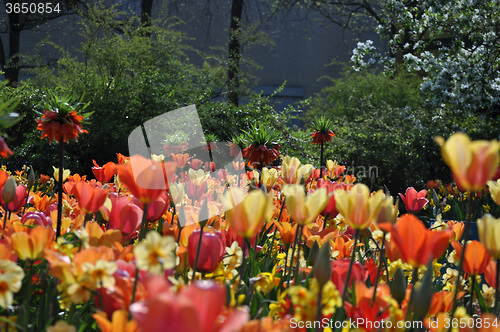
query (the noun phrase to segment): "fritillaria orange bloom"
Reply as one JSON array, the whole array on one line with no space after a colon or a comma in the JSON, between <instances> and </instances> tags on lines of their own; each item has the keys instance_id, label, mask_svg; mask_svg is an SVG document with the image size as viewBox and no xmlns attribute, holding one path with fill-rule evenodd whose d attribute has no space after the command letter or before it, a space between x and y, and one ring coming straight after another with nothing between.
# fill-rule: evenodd
<instances>
[{"instance_id":1,"label":"fritillaria orange bloom","mask_svg":"<svg viewBox=\"0 0 500 332\"><path fill-rule=\"evenodd\" d=\"M97 212L104 204L106 200L108 192L106 189L101 189L93 187L87 182L81 181L76 184L72 190L73 194L77 199L78 203L80 207L85 213L92 214Z\"/></svg>"},{"instance_id":2,"label":"fritillaria orange bloom","mask_svg":"<svg viewBox=\"0 0 500 332\"><path fill-rule=\"evenodd\" d=\"M10 156L8 155L13 155L13 153L8 146L5 141L3 137L0 137L0 156L5 157L3 158L7 158Z\"/></svg>"},{"instance_id":3,"label":"fritillaria orange bloom","mask_svg":"<svg viewBox=\"0 0 500 332\"><path fill-rule=\"evenodd\" d=\"M492 258L487 251L483 244L479 241L473 240L467 244L465 251L463 266L463 271L471 275L478 275L484 273L488 265ZM463 246L458 242L452 240L452 245L456 251L457 257L461 257Z\"/></svg>"},{"instance_id":4,"label":"fritillaria orange bloom","mask_svg":"<svg viewBox=\"0 0 500 332\"><path fill-rule=\"evenodd\" d=\"M401 258L404 262L408 263L414 267L419 267L427 264L432 259L436 259L440 257L448 247L451 235L451 230L435 231L427 229L421 221L415 216L411 214L404 214L391 229L391 240L399 250Z\"/></svg>"},{"instance_id":5,"label":"fritillaria orange bloom","mask_svg":"<svg viewBox=\"0 0 500 332\"><path fill-rule=\"evenodd\" d=\"M332 130L329 130L325 132L323 132L316 130L312 135L313 140L313 144L317 144L326 143L332 140L335 135Z\"/></svg>"},{"instance_id":6,"label":"fritillaria orange bloom","mask_svg":"<svg viewBox=\"0 0 500 332\"><path fill-rule=\"evenodd\" d=\"M497 140L487 141L483 140L471 141L468 135L461 133L455 133L446 141L441 137L436 137L435 140L441 147L441 152L444 160L451 170L456 183L458 187L461 191L479 191L486 185L487 181L491 179L497 170L500 160L499 152L500 148L500 144Z\"/></svg>"},{"instance_id":7,"label":"fritillaria orange bloom","mask_svg":"<svg viewBox=\"0 0 500 332\"><path fill-rule=\"evenodd\" d=\"M61 114L55 111L44 111L44 114L41 119L35 120L38 124L37 129L42 131L41 139L47 137L51 143L54 139L59 142L63 141L67 142L71 139L77 140L79 134L88 132L82 128L81 123L83 116L78 115L76 111L73 111L67 114Z\"/></svg>"}]
</instances>

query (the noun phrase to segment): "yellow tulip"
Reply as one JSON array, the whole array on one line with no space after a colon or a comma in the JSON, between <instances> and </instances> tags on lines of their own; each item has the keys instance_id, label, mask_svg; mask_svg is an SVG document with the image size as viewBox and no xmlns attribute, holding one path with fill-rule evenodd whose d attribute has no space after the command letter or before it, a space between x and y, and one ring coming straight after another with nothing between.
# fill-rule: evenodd
<instances>
[{"instance_id":1,"label":"yellow tulip","mask_svg":"<svg viewBox=\"0 0 500 332\"><path fill-rule=\"evenodd\" d=\"M265 167L262 170L262 185L266 186L267 190L268 189L272 188L275 184L278 178L278 174L277 170L273 168L269 169Z\"/></svg>"},{"instance_id":2,"label":"yellow tulip","mask_svg":"<svg viewBox=\"0 0 500 332\"><path fill-rule=\"evenodd\" d=\"M321 188L310 194L306 194L303 186L298 184L291 185L284 185L283 192L285 196L287 210L293 221L301 225L306 225L314 222L323 209L325 208L329 200L329 196L325 188Z\"/></svg>"},{"instance_id":3,"label":"yellow tulip","mask_svg":"<svg viewBox=\"0 0 500 332\"><path fill-rule=\"evenodd\" d=\"M63 169L63 183L68 178L71 173L72 172L68 169ZM53 166L54 171L53 176L54 174L54 179L57 181L59 181L59 168L57 168Z\"/></svg>"},{"instance_id":4,"label":"yellow tulip","mask_svg":"<svg viewBox=\"0 0 500 332\"><path fill-rule=\"evenodd\" d=\"M500 149L500 143L496 140L488 141L484 140L472 141L465 133L455 133L446 141L441 137L436 137L435 140L441 147L441 153L444 160L451 170L456 183L458 187L461 191L477 191L482 189L487 181L491 179L497 169L500 159L499 153Z\"/></svg>"},{"instance_id":5,"label":"yellow tulip","mask_svg":"<svg viewBox=\"0 0 500 332\"><path fill-rule=\"evenodd\" d=\"M298 158L294 157L285 156L282 162L281 175L285 183L290 184L299 183L302 179L306 180L311 174L314 168L312 165L308 164L302 165Z\"/></svg>"},{"instance_id":6,"label":"yellow tulip","mask_svg":"<svg viewBox=\"0 0 500 332\"><path fill-rule=\"evenodd\" d=\"M496 219L489 214L485 214L482 218L477 221L477 226L478 230L479 238L491 256L496 259L500 259L500 219Z\"/></svg>"},{"instance_id":7,"label":"yellow tulip","mask_svg":"<svg viewBox=\"0 0 500 332\"><path fill-rule=\"evenodd\" d=\"M490 194L494 202L498 205L500 205L500 180L499 178L496 182L492 181L488 181L487 184L489 188Z\"/></svg>"},{"instance_id":8,"label":"yellow tulip","mask_svg":"<svg viewBox=\"0 0 500 332\"><path fill-rule=\"evenodd\" d=\"M398 204L397 202L395 206L394 204L394 200L392 196L388 196L383 199L381 203L381 207L376 219L377 224L386 223L395 224L398 218Z\"/></svg>"},{"instance_id":9,"label":"yellow tulip","mask_svg":"<svg viewBox=\"0 0 500 332\"><path fill-rule=\"evenodd\" d=\"M223 202L224 207L226 210L226 217L235 232L240 235L246 238L250 238L256 235L261 229L264 223L270 219L274 211L273 195L267 194L260 190L254 190L245 195L245 192L239 188L232 188L224 195Z\"/></svg>"},{"instance_id":10,"label":"yellow tulip","mask_svg":"<svg viewBox=\"0 0 500 332\"><path fill-rule=\"evenodd\" d=\"M382 190L377 191L374 195L370 196L369 188L366 185L358 183L353 186L349 192L337 189L334 194L336 203L336 208L350 226L355 229L359 230L367 228L371 222L376 221L378 215L381 209L381 205L385 196Z\"/></svg>"}]
</instances>

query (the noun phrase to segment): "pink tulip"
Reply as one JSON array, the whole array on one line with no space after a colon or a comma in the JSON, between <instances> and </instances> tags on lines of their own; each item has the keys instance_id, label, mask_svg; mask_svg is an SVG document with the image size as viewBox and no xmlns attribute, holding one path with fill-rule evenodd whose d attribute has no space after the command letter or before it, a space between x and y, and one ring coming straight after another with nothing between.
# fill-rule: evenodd
<instances>
[{"instance_id":1,"label":"pink tulip","mask_svg":"<svg viewBox=\"0 0 500 332\"><path fill-rule=\"evenodd\" d=\"M123 241L128 241L135 235L135 231L139 228L143 216L143 212L141 208L130 201L128 197L119 195L115 193L110 193L109 198L111 201L111 212L105 205L101 210L104 219L108 221L110 229L119 229L122 233Z\"/></svg>"},{"instance_id":2,"label":"pink tulip","mask_svg":"<svg viewBox=\"0 0 500 332\"><path fill-rule=\"evenodd\" d=\"M418 192L412 187L408 187L404 196L400 192L399 194L405 205L406 210L409 212L416 213L420 211L429 201L425 198L427 194L427 190L422 190Z\"/></svg>"}]
</instances>

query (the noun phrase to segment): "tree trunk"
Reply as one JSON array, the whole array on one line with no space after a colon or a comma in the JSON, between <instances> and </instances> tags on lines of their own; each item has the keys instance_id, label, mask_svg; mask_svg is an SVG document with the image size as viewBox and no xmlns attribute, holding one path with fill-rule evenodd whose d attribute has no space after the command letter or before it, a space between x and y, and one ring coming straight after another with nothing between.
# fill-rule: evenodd
<instances>
[{"instance_id":1,"label":"tree trunk","mask_svg":"<svg viewBox=\"0 0 500 332\"><path fill-rule=\"evenodd\" d=\"M229 39L228 70L228 101L237 107L239 104L239 98L238 94L239 84L239 67L241 54L239 36L239 32L241 24L242 11L243 7L243 0L232 0L230 31Z\"/></svg>"},{"instance_id":2,"label":"tree trunk","mask_svg":"<svg viewBox=\"0 0 500 332\"><path fill-rule=\"evenodd\" d=\"M153 0L142 0L141 3L141 22L143 26L150 26L151 22L152 8L153 4Z\"/></svg>"},{"instance_id":3,"label":"tree trunk","mask_svg":"<svg viewBox=\"0 0 500 332\"><path fill-rule=\"evenodd\" d=\"M5 78L9 81L9 85L16 85L19 79L19 61L20 39L21 24L20 23L20 14L11 13L8 14L9 26L9 48L8 57L5 62L4 70L5 74Z\"/></svg>"}]
</instances>

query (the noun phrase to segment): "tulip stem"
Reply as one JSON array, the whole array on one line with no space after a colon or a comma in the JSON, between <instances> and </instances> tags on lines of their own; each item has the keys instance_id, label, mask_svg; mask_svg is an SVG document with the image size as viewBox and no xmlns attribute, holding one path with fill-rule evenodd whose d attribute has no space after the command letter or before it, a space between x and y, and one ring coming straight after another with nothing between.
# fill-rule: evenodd
<instances>
[{"instance_id":1,"label":"tulip stem","mask_svg":"<svg viewBox=\"0 0 500 332\"><path fill-rule=\"evenodd\" d=\"M498 306L499 298L500 274L500 266L498 258L496 261L496 271L495 290L495 299L494 312L497 316L498 314Z\"/></svg>"},{"instance_id":2,"label":"tulip stem","mask_svg":"<svg viewBox=\"0 0 500 332\"><path fill-rule=\"evenodd\" d=\"M319 176L320 180L323 176L323 162L324 156L323 158L324 154L324 144L325 143L321 142L320 159L320 178Z\"/></svg>"},{"instance_id":3,"label":"tulip stem","mask_svg":"<svg viewBox=\"0 0 500 332\"><path fill-rule=\"evenodd\" d=\"M375 302L377 288L380 275L380 274L382 270L382 264L386 265L385 262L384 248L385 242L385 233L384 231L382 241L381 248L379 248L380 252L379 264L377 270L376 278L375 280L373 294L371 302L371 306L373 306L374 300ZM377 242L372 238L375 243Z\"/></svg>"},{"instance_id":4,"label":"tulip stem","mask_svg":"<svg viewBox=\"0 0 500 332\"><path fill-rule=\"evenodd\" d=\"M322 311L322 302L321 304L322 298L322 293L323 287L322 283L319 287L318 295L317 300L317 306L316 321L319 322L321 321ZM322 328L320 326L316 326L315 331L317 332L322 331Z\"/></svg>"},{"instance_id":5,"label":"tulip stem","mask_svg":"<svg viewBox=\"0 0 500 332\"><path fill-rule=\"evenodd\" d=\"M347 291L349 287L349 283L352 270L352 266L353 266L356 254L356 250L359 234L359 229L356 229L355 235L355 238L352 252L351 259L348 271L346 278L345 284L342 297L342 308L344 305L345 300L347 293Z\"/></svg>"},{"instance_id":6,"label":"tulip stem","mask_svg":"<svg viewBox=\"0 0 500 332\"><path fill-rule=\"evenodd\" d=\"M476 280L475 275L471 275L471 279L470 294L470 300L467 312L468 312L468 314L472 316L473 314L473 306L474 294L475 282Z\"/></svg>"},{"instance_id":7,"label":"tulip stem","mask_svg":"<svg viewBox=\"0 0 500 332\"><path fill-rule=\"evenodd\" d=\"M64 144L63 139L59 140L59 168L58 191L58 203L57 205L58 209L57 222L56 235L56 239L61 236L62 218L62 202L63 196L62 198L63 186L64 161Z\"/></svg>"},{"instance_id":8,"label":"tulip stem","mask_svg":"<svg viewBox=\"0 0 500 332\"><path fill-rule=\"evenodd\" d=\"M298 281L299 272L300 260L300 254L301 246L299 242L298 244L297 263L295 271L295 282L294 284L296 285ZM298 231L299 232L298 243L302 238L302 234L304 225L300 225Z\"/></svg>"},{"instance_id":9,"label":"tulip stem","mask_svg":"<svg viewBox=\"0 0 500 332\"><path fill-rule=\"evenodd\" d=\"M135 299L137 287L139 276L139 270L136 265L135 270L135 278L132 292L132 296L130 304L131 306L135 301ZM129 321L132 317L132 315L130 309L129 312Z\"/></svg>"},{"instance_id":10,"label":"tulip stem","mask_svg":"<svg viewBox=\"0 0 500 332\"><path fill-rule=\"evenodd\" d=\"M197 267L198 262L202 244L203 226L202 226L200 230L198 243L196 255L193 268L193 275L191 280L192 282L195 280Z\"/></svg>"},{"instance_id":11,"label":"tulip stem","mask_svg":"<svg viewBox=\"0 0 500 332\"><path fill-rule=\"evenodd\" d=\"M8 216L9 212L10 211L6 210L3 212L5 213L4 216L4 220L2 232L2 240L4 237L4 233L6 226L7 218L7 214Z\"/></svg>"},{"instance_id":12,"label":"tulip stem","mask_svg":"<svg viewBox=\"0 0 500 332\"><path fill-rule=\"evenodd\" d=\"M453 306L451 312L450 319L453 320L455 312L458 306L457 299L460 286L460 281L463 270L463 264L465 257L465 253L468 239L469 239L470 228L470 224L472 220L473 214L473 205L475 193L471 192L468 202L467 208L466 221L464 233L464 238L462 251L458 268L458 275L456 280L453 301ZM451 332L451 324L448 331Z\"/></svg>"},{"instance_id":13,"label":"tulip stem","mask_svg":"<svg viewBox=\"0 0 500 332\"><path fill-rule=\"evenodd\" d=\"M147 232L147 225L148 223L147 218L148 204L144 204L143 212L143 216L140 228L138 241L142 241L145 237Z\"/></svg>"},{"instance_id":14,"label":"tulip stem","mask_svg":"<svg viewBox=\"0 0 500 332\"><path fill-rule=\"evenodd\" d=\"M293 267L294 258L295 250L298 240L299 231L300 229L300 225L298 225L294 240L290 262L290 267L287 276L287 287L289 286L290 278L292 273ZM288 252L286 254L288 257ZM285 269L286 271L286 267L285 265Z\"/></svg>"}]
</instances>

